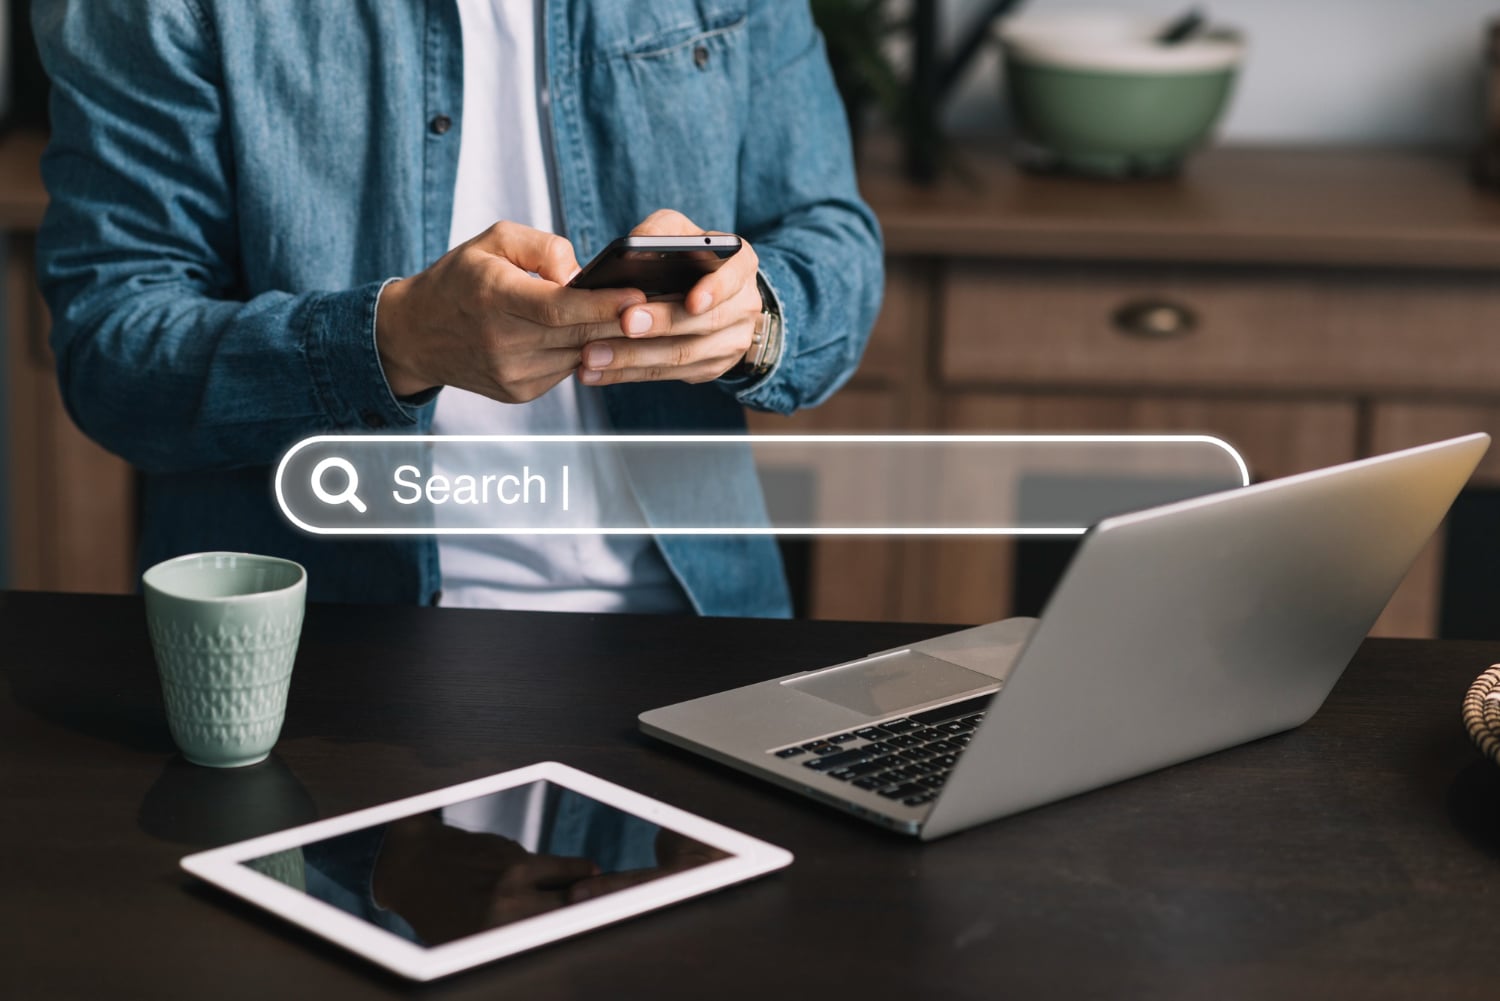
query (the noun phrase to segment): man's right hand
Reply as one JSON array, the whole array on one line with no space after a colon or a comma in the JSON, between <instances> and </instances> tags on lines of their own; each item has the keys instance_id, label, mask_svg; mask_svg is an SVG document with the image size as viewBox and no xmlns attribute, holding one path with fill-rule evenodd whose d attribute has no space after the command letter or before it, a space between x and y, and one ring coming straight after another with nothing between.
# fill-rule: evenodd
<instances>
[{"instance_id":1,"label":"man's right hand","mask_svg":"<svg viewBox=\"0 0 1500 1001\"><path fill-rule=\"evenodd\" d=\"M409 396L439 386L455 386L510 404L534 400L571 375L580 365L582 347L589 342L625 335L621 314L627 307L647 301L637 290L580 290L565 287L579 268L571 243L562 237L510 222L501 222L452 250L419 274L387 284L380 295L376 315L376 341L385 375L396 396Z\"/></svg>"}]
</instances>

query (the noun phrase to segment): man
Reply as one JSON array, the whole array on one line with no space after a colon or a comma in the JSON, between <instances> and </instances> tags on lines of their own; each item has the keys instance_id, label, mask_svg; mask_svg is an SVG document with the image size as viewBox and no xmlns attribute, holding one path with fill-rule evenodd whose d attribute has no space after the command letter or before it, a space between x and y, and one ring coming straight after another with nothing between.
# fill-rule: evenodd
<instances>
[{"instance_id":1,"label":"man","mask_svg":"<svg viewBox=\"0 0 1500 1001\"><path fill-rule=\"evenodd\" d=\"M417 538L332 543L288 528L269 499L269 465L299 437L335 430L733 432L744 429L743 406L785 413L823 401L853 372L878 305L882 274L878 227L855 191L843 114L806 3L766 0L706 4L684 0L318 0L278 6L226 0L36 0L33 25L54 86L53 139L43 164L52 201L37 246L63 395L81 429L143 470L143 564L191 550L244 548L304 562L313 599L786 615L786 587L772 540L746 537L543 541L497 538L450 548ZM563 287L580 260L630 230L666 234L737 231L747 247L679 304L645 303L629 290L586 292ZM665 501L626 469L611 469L610 503L626 498L648 519ZM746 356L759 324L780 320L780 346L768 365ZM759 490L747 456L717 487L746 493Z\"/></svg>"}]
</instances>

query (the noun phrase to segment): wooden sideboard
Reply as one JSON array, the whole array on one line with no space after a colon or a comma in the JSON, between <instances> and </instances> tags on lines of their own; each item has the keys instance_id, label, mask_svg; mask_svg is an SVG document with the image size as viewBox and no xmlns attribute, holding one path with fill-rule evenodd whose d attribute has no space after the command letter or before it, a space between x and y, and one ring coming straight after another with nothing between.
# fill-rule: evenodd
<instances>
[{"instance_id":1,"label":"wooden sideboard","mask_svg":"<svg viewBox=\"0 0 1500 1001\"><path fill-rule=\"evenodd\" d=\"M0 140L0 256L5 262L4 290L6 347L5 412L7 421L8 551L7 586L15 588L116 593L135 589L135 478L130 467L86 438L67 416L60 398L48 339L49 319L35 281L34 236L47 202L37 166L45 140L35 134L13 133Z\"/></svg>"},{"instance_id":2,"label":"wooden sideboard","mask_svg":"<svg viewBox=\"0 0 1500 1001\"><path fill-rule=\"evenodd\" d=\"M1236 445L1258 478L1270 478L1458 433L1500 428L1500 198L1469 185L1462 158L1425 152L1227 148L1204 153L1177 178L1126 183L1028 175L1015 169L998 146L963 148L958 170L933 189L914 188L901 178L894 150L877 144L862 151L861 187L885 226L889 272L886 302L864 365L849 386L823 408L786 419L757 414L756 431L1112 432L1213 433ZM838 540L818 541L812 557L811 612L816 616L967 622L988 620L1012 607L1015 545L1007 540ZM1437 623L1442 541L1438 538L1415 567L1376 628L1382 634L1432 636ZM1489 456L1475 484L1500 484L1500 454Z\"/></svg>"},{"instance_id":3,"label":"wooden sideboard","mask_svg":"<svg viewBox=\"0 0 1500 1001\"><path fill-rule=\"evenodd\" d=\"M883 223L888 247L888 294L864 363L850 385L823 407L788 418L754 415L757 431L1145 432L1214 433L1235 444L1259 478L1278 476L1455 433L1500 429L1500 200L1468 184L1462 158L1422 152L1228 148L1204 153L1179 178L1121 183L1027 175L1014 169L999 147L965 146L950 178L929 190L903 181L894 150L876 143L862 151L861 186ZM34 287L31 240L46 200L35 168L41 139L19 134L0 141L0 232L6 233L11 587L113 591L133 587L134 483L129 468L79 435L61 408L46 342L47 316ZM970 622L1006 614L1014 596L1014 545L1007 540L823 539L814 543L810 604L814 617ZM1376 630L1386 634L1431 635L1437 622L1441 539L1422 557ZM1500 485L1499 450L1481 468L1477 484Z\"/></svg>"}]
</instances>

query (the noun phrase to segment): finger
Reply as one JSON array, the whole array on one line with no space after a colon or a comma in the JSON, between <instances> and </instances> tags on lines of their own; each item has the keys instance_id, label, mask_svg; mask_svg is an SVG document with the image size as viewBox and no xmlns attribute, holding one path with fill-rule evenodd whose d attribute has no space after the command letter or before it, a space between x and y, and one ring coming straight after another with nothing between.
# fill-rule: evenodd
<instances>
[{"instance_id":1,"label":"finger","mask_svg":"<svg viewBox=\"0 0 1500 1001\"><path fill-rule=\"evenodd\" d=\"M680 369L706 362L743 355L751 343L753 328L748 321L742 324L705 334L642 339L617 339L598 341L585 345L582 351L582 365L585 372L604 372L623 369L659 369L665 371Z\"/></svg>"},{"instance_id":2,"label":"finger","mask_svg":"<svg viewBox=\"0 0 1500 1001\"><path fill-rule=\"evenodd\" d=\"M497 398L501 395L518 396L536 383L549 381L554 383L567 377L581 362L581 353L577 348L566 347L555 349L530 350L495 362L488 375L491 385L482 391ZM540 393L534 393L528 398L533 398Z\"/></svg>"},{"instance_id":3,"label":"finger","mask_svg":"<svg viewBox=\"0 0 1500 1001\"><path fill-rule=\"evenodd\" d=\"M574 289L525 274L514 273L501 283L496 303L508 313L536 325L554 330L597 325L607 325L610 336L617 336L620 328L620 314L624 309L646 302L644 295L636 290L622 289L594 290ZM598 337L575 331L574 335L561 338L564 343L579 344ZM549 342L558 341L554 336Z\"/></svg>"},{"instance_id":4,"label":"finger","mask_svg":"<svg viewBox=\"0 0 1500 1001\"><path fill-rule=\"evenodd\" d=\"M598 387L628 383L663 382L672 381L694 384L710 382L721 377L736 364L740 356L708 360L688 366L672 369L658 367L602 370L579 369L579 380L590 387Z\"/></svg>"},{"instance_id":5,"label":"finger","mask_svg":"<svg viewBox=\"0 0 1500 1001\"><path fill-rule=\"evenodd\" d=\"M620 330L619 321L592 323L553 328L543 327L537 328L540 342L545 348L562 350L567 349L577 355L580 348L589 343L601 340L618 338Z\"/></svg>"},{"instance_id":6,"label":"finger","mask_svg":"<svg viewBox=\"0 0 1500 1001\"><path fill-rule=\"evenodd\" d=\"M562 286L567 284L581 270L574 249L568 240L558 237L547 246L544 257L538 266L531 268L542 279Z\"/></svg>"},{"instance_id":7,"label":"finger","mask_svg":"<svg viewBox=\"0 0 1500 1001\"><path fill-rule=\"evenodd\" d=\"M740 249L715 271L701 278L689 292L683 303L689 312L696 315L706 313L717 305L734 297L747 287L754 287L759 265L758 256L748 242L742 242Z\"/></svg>"},{"instance_id":8,"label":"finger","mask_svg":"<svg viewBox=\"0 0 1500 1001\"><path fill-rule=\"evenodd\" d=\"M744 322L754 323L763 307L758 289L751 285L741 289L739 293L704 313L696 314L689 312L683 303L658 301L628 307L622 312L620 325L623 332L630 338L687 334L705 334Z\"/></svg>"},{"instance_id":9,"label":"finger","mask_svg":"<svg viewBox=\"0 0 1500 1001\"><path fill-rule=\"evenodd\" d=\"M727 324L727 313L716 318L708 316L697 317L687 311L681 302L656 301L626 307L620 315L619 330L629 337L633 338L708 333Z\"/></svg>"},{"instance_id":10,"label":"finger","mask_svg":"<svg viewBox=\"0 0 1500 1001\"><path fill-rule=\"evenodd\" d=\"M473 239L471 243L514 264L523 271L536 273L548 281L557 284L565 284L579 268L574 249L570 241L563 237L510 221L502 221L496 223Z\"/></svg>"},{"instance_id":11,"label":"finger","mask_svg":"<svg viewBox=\"0 0 1500 1001\"><path fill-rule=\"evenodd\" d=\"M681 236L692 235L702 235L705 231L680 212L670 209L658 209L636 226L629 235Z\"/></svg>"},{"instance_id":12,"label":"finger","mask_svg":"<svg viewBox=\"0 0 1500 1001\"><path fill-rule=\"evenodd\" d=\"M696 314L689 312L681 302L654 301L638 305L629 305L622 312L615 333L623 333L631 339L652 338L693 334L703 335L752 319L759 314L758 298L748 298L742 303L731 300L704 313Z\"/></svg>"},{"instance_id":13,"label":"finger","mask_svg":"<svg viewBox=\"0 0 1500 1001\"><path fill-rule=\"evenodd\" d=\"M686 334L705 334L744 322L754 323L763 307L758 290L752 285L741 289L739 293L706 312L696 314L689 312L682 302L650 302L628 307L621 313L620 328L628 337L656 337Z\"/></svg>"},{"instance_id":14,"label":"finger","mask_svg":"<svg viewBox=\"0 0 1500 1001\"><path fill-rule=\"evenodd\" d=\"M578 380L585 385L602 386L628 382L681 381L694 383L710 381L721 376L741 359L749 342L749 335L737 336L730 334L685 338L695 343L694 347L669 356L645 359L649 364L633 364L614 362L607 368L579 367ZM712 340L711 344L702 343Z\"/></svg>"}]
</instances>

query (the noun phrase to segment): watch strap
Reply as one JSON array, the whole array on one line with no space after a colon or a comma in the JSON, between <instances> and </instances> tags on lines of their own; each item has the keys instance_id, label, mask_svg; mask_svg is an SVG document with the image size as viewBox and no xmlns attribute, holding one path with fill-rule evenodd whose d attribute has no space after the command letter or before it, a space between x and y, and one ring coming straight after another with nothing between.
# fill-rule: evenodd
<instances>
[{"instance_id":1,"label":"watch strap","mask_svg":"<svg viewBox=\"0 0 1500 1001\"><path fill-rule=\"evenodd\" d=\"M761 293L764 308L756 323L751 345L744 358L730 373L733 377L760 378L770 372L780 358L783 347L783 325L776 299L761 275L757 273L757 284Z\"/></svg>"}]
</instances>

